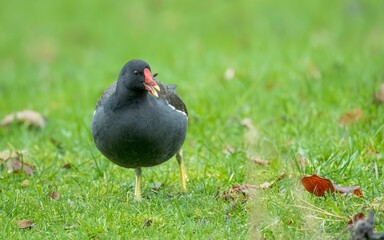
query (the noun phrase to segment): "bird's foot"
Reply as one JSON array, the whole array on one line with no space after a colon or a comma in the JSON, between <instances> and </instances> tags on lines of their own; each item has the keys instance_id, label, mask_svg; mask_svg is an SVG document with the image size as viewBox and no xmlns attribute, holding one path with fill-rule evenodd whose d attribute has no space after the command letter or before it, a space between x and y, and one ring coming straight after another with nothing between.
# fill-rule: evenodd
<instances>
[{"instance_id":1,"label":"bird's foot","mask_svg":"<svg viewBox=\"0 0 384 240\"><path fill-rule=\"evenodd\" d=\"M180 168L181 180L182 189L183 191L187 191L187 184L186 186L187 177L185 169L184 159L183 154L181 148L178 153L177 151L176 158Z\"/></svg>"},{"instance_id":2,"label":"bird's foot","mask_svg":"<svg viewBox=\"0 0 384 240\"><path fill-rule=\"evenodd\" d=\"M136 175L135 192L134 199L137 201L141 201L142 197L141 196L141 168L136 168L135 171Z\"/></svg>"}]
</instances>

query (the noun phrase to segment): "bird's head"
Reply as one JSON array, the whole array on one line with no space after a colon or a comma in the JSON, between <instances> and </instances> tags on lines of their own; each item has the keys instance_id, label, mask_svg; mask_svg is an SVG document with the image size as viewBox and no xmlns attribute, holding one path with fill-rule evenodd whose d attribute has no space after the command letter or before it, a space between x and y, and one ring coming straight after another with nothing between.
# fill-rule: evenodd
<instances>
[{"instance_id":1,"label":"bird's head","mask_svg":"<svg viewBox=\"0 0 384 240\"><path fill-rule=\"evenodd\" d=\"M136 92L142 92L147 91L158 98L158 92L156 91L160 91L160 88L154 80L151 71L150 66L145 61L134 59L136 60L132 60L125 64L120 73L118 81L118 87L124 86L128 90Z\"/></svg>"}]
</instances>

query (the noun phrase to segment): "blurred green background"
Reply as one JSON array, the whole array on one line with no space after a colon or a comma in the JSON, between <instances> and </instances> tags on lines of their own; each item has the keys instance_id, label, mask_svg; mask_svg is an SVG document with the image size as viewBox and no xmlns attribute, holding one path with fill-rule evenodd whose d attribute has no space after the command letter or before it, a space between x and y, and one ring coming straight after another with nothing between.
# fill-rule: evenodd
<instances>
[{"instance_id":1,"label":"blurred green background","mask_svg":"<svg viewBox=\"0 0 384 240\"><path fill-rule=\"evenodd\" d=\"M334 177L336 181L347 184L367 184L367 202L382 194L382 159L373 160L362 154L360 163L349 159L347 163L335 161L335 166L326 161L340 151L364 152L369 144L378 152L384 151L382 127L383 107L372 106L371 97L384 80L384 2L371 0L278 1L256 0L226 1L186 1L163 0L95 2L86 0L72 1L1 1L0 15L0 117L15 111L30 109L40 112L48 119L47 127L41 131L15 126L0 129L0 149L28 149L31 153L31 161L37 168L37 174L30 180L36 183L20 196L16 194L24 177L5 175L0 181L6 220L5 236L23 237L16 227L15 220L28 217L39 223L30 237L48 236L57 230L61 237L98 237L102 238L125 236L135 233L138 238L158 236L158 231L168 237L179 238L211 238L243 239L248 237L249 215L255 213L240 203L235 204L215 198L217 192L243 182L261 182L272 179L283 170L289 172L293 155L303 148L313 160L310 170ZM150 182L165 181L163 195L154 197L148 187L145 194L151 195L151 201L141 206L125 205L125 192L132 192L133 172L114 166L100 156L93 144L89 128L96 101L106 87L116 79L122 66L133 57L146 60L162 82L176 84L190 114L190 127L185 147L191 194L167 204L166 192L178 192L178 171L174 161L155 168L144 169L144 186ZM338 222L327 228L300 229L302 221L295 221L296 225L283 230L271 228L264 236L268 239L289 234L291 239L312 236L314 230L336 236L344 225ZM72 210L77 213L66 217L65 203L59 208L44 197L52 185L61 192L64 199L79 195L78 201L87 207ZM362 108L364 117L360 124L347 129L339 126L337 119L344 113L355 108ZM98 201L101 197L115 204L113 211L127 209L119 223L113 223L115 211L105 225L91 223L94 218L105 220L104 205ZM247 154L269 159L271 163L269 168L256 169L247 165ZM258 132L250 142L241 123L243 118L250 118ZM54 217L46 222L36 211L42 203ZM134 230L123 234L116 227L129 219ZM357 182L352 181L372 167L373 161L378 171ZM144 218L156 218L153 230L141 229ZM64 162L71 162L77 168L68 174L60 168ZM76 228L63 233L62 226L70 222L83 222ZM280 212L261 223L267 227ZM234 71L234 78L224 77L228 68ZM52 139L58 141L64 150L59 153ZM17 197L28 203L33 199L31 205L19 205ZM287 180L286 188L292 187L291 180ZM162 210L154 209L147 206L161 206ZM345 167L347 173L336 170ZM39 235L42 228L47 235ZM270 208L261 209L269 214Z\"/></svg>"},{"instance_id":2,"label":"blurred green background","mask_svg":"<svg viewBox=\"0 0 384 240\"><path fill-rule=\"evenodd\" d=\"M223 88L222 75L216 76L218 71L224 72L228 67L234 67L240 76L252 83L261 78L276 78L284 84L284 78L290 78L289 74L297 74L296 79L302 78L297 71L306 65L315 64L319 68L326 64L359 63L361 69L370 68L369 63L382 60L382 17L378 12L380 8L377 1L351 1L313 1L304 3L287 1L241 1L234 3L227 1L186 2L162 1L142 1L138 2L118 1L111 3L96 3L88 1L58 1L54 3L42 1L30 2L10 1L4 2L0 11L2 35L0 45L1 57L1 93L8 101L2 101L2 109L16 109L24 107L33 107L48 112L63 106L59 103L69 100L81 105L86 109L92 107L96 97L103 88L115 79L122 65L131 58L139 58L147 60L166 82L177 82L182 92L192 92L192 97L185 101L193 103L203 97L193 92L206 91L206 95L222 92ZM328 63L324 63L323 59L333 59ZM61 106L48 106L54 102ZM73 87L73 91L67 91L67 87ZM287 69L292 71L280 74ZM11 87L18 91L10 91Z\"/></svg>"}]
</instances>

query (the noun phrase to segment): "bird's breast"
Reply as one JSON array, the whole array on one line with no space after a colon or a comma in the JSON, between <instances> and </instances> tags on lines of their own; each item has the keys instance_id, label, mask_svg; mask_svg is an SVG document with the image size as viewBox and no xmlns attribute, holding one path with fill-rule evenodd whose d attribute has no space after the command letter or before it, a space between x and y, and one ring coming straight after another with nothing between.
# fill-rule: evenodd
<instances>
[{"instance_id":1,"label":"bird's breast","mask_svg":"<svg viewBox=\"0 0 384 240\"><path fill-rule=\"evenodd\" d=\"M185 139L187 127L187 118L185 114L180 111L173 108L164 101L149 101L142 103L108 112L104 110L96 111L94 118L100 119L94 122L100 123L104 126L97 126L98 132L93 132L96 145L103 154L109 159L119 165L130 168L151 166L159 164L171 158L181 147Z\"/></svg>"}]
</instances>

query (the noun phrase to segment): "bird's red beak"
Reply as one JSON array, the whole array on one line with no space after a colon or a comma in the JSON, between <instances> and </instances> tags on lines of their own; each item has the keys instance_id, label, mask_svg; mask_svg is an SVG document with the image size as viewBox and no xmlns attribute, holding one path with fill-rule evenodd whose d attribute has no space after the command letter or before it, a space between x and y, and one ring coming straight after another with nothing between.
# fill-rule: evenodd
<instances>
[{"instance_id":1,"label":"bird's red beak","mask_svg":"<svg viewBox=\"0 0 384 240\"><path fill-rule=\"evenodd\" d=\"M154 80L152 76L151 71L147 68L145 68L144 71L145 82L144 83L145 88L148 92L157 97L158 97L158 95L157 91L160 91L160 89L156 82Z\"/></svg>"}]
</instances>

